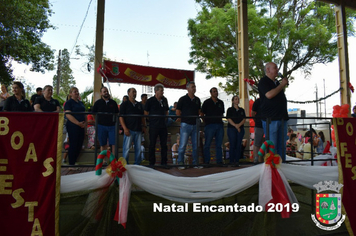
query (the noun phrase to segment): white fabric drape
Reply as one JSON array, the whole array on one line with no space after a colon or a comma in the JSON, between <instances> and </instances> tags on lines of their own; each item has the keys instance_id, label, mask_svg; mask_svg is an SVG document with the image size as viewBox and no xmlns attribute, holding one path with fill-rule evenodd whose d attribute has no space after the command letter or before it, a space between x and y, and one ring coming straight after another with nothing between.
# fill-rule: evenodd
<instances>
[{"instance_id":1,"label":"white fabric drape","mask_svg":"<svg viewBox=\"0 0 356 236\"><path fill-rule=\"evenodd\" d=\"M147 167L135 165L126 165L128 175L132 183L150 193L173 201L188 203L195 202L207 202L216 200L236 194L248 188L257 183L264 165L260 164L255 166L198 177L179 177L164 173ZM281 164L280 171L282 171L287 179L313 190L313 185L321 181L327 180L338 181L338 166L303 166L287 164ZM67 193L76 191L91 190L103 187L111 182L111 178L104 170L101 176L96 176L94 170L92 172L63 176L61 180L61 193Z\"/></svg>"}]
</instances>

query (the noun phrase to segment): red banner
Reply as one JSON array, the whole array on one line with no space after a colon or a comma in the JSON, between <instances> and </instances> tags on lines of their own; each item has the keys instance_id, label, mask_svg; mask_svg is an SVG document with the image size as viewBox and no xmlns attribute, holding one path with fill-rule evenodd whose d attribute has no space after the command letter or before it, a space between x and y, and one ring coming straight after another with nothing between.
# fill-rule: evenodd
<instances>
[{"instance_id":1,"label":"red banner","mask_svg":"<svg viewBox=\"0 0 356 236\"><path fill-rule=\"evenodd\" d=\"M163 84L166 88L186 89L186 84L190 81L194 81L194 71L173 69L161 68L129 64L118 62L108 61L104 61L103 72L104 76L102 77L107 77L109 82L113 82L135 84L150 86L154 86L155 84L159 83Z\"/></svg>"},{"instance_id":2,"label":"red banner","mask_svg":"<svg viewBox=\"0 0 356 236\"><path fill-rule=\"evenodd\" d=\"M356 198L356 145L355 147L356 139L356 118L334 118L333 122L335 133L337 148L337 152L339 167L339 183L343 184L342 193L342 203L347 214L349 221L345 223L349 231L356 233L356 206L354 202Z\"/></svg>"},{"instance_id":3,"label":"red banner","mask_svg":"<svg viewBox=\"0 0 356 236\"><path fill-rule=\"evenodd\" d=\"M59 235L59 214L61 153L62 139L63 114L53 113L20 113L0 112L0 119L0 221L2 226L0 229L0 235L12 236L51 235Z\"/></svg>"}]
</instances>

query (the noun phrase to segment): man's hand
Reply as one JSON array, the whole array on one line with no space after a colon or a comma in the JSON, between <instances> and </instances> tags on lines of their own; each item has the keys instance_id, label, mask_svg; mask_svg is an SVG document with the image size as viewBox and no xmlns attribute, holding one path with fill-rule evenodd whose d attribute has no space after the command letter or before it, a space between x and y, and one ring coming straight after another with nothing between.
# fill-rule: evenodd
<instances>
[{"instance_id":1,"label":"man's hand","mask_svg":"<svg viewBox=\"0 0 356 236\"><path fill-rule=\"evenodd\" d=\"M130 132L129 129L125 128L127 129L124 129L124 133L126 136L130 136Z\"/></svg>"},{"instance_id":2,"label":"man's hand","mask_svg":"<svg viewBox=\"0 0 356 236\"><path fill-rule=\"evenodd\" d=\"M283 86L284 87L288 85L288 79L287 78L283 78L281 82L281 83Z\"/></svg>"}]
</instances>

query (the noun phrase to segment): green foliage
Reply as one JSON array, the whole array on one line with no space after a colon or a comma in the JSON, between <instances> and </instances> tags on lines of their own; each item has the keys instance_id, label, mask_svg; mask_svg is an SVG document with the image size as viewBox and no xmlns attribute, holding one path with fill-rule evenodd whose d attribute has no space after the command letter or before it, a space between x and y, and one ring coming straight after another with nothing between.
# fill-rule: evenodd
<instances>
[{"instance_id":1,"label":"green foliage","mask_svg":"<svg viewBox=\"0 0 356 236\"><path fill-rule=\"evenodd\" d=\"M90 72L94 70L95 72L96 70L96 68L94 68L95 63L95 47L94 45L88 46L90 45L84 45L85 49L85 53L78 44L76 47L75 51L76 55L83 57L86 59L86 62L82 65L83 71L87 71ZM106 60L110 60L110 59L106 57L105 53L103 53L103 59ZM99 62L100 64L103 62Z\"/></svg>"},{"instance_id":2,"label":"green foliage","mask_svg":"<svg viewBox=\"0 0 356 236\"><path fill-rule=\"evenodd\" d=\"M86 111L91 107L91 103L89 99L93 92L93 87L87 87L84 91L80 93L81 100L84 104L86 109Z\"/></svg>"},{"instance_id":3,"label":"green foliage","mask_svg":"<svg viewBox=\"0 0 356 236\"><path fill-rule=\"evenodd\" d=\"M257 81L263 76L265 63L272 61L276 63L283 74L293 80L292 73L297 70L302 70L308 76L314 64L332 62L337 55L335 20L333 5L328 4L318 1L303 0L299 1L287 0L257 0L248 2L248 33L249 55L249 78ZM239 81L238 75L237 30L237 13L236 6L232 5L232 1L202 0L196 0L202 7L196 18L188 20L188 28L192 44L189 63L196 65L196 70L207 73L206 78L217 77L226 77L226 83L220 85L229 93L237 93ZM355 12L349 15L347 24L351 26L355 18ZM354 27L349 27L349 33L354 33ZM226 4L221 6L221 2Z\"/></svg>"},{"instance_id":4,"label":"green foliage","mask_svg":"<svg viewBox=\"0 0 356 236\"><path fill-rule=\"evenodd\" d=\"M72 74L72 70L70 67L70 57L69 53L67 49L63 49L62 51L60 63L60 65L56 65L60 67L60 78L59 82L60 90L61 90L68 94L69 92L70 87L75 86L75 80ZM56 91L57 87L57 83L58 71L57 69L57 73L53 78L53 83L54 91Z\"/></svg>"},{"instance_id":5,"label":"green foliage","mask_svg":"<svg viewBox=\"0 0 356 236\"><path fill-rule=\"evenodd\" d=\"M49 2L48 0L29 0L25 1L19 0L0 0L0 82L3 83L8 84L14 79L12 74L11 63L12 60L32 66L31 71L42 72L53 69L53 52L50 47L41 41L41 38L48 29L54 28L49 22L49 17L52 13Z\"/></svg>"},{"instance_id":6,"label":"green foliage","mask_svg":"<svg viewBox=\"0 0 356 236\"><path fill-rule=\"evenodd\" d=\"M121 103L121 99L118 97L112 97L111 99L115 101L116 101L116 102L119 106Z\"/></svg>"},{"instance_id":7,"label":"green foliage","mask_svg":"<svg viewBox=\"0 0 356 236\"><path fill-rule=\"evenodd\" d=\"M86 110L87 111L91 105L90 101L89 99L93 92L93 88L91 87L87 87L85 90L80 93L80 97L82 102L84 103ZM68 94L62 90L61 89L59 95L55 94L53 94L53 98L58 100L63 110L63 104L66 102Z\"/></svg>"}]
</instances>

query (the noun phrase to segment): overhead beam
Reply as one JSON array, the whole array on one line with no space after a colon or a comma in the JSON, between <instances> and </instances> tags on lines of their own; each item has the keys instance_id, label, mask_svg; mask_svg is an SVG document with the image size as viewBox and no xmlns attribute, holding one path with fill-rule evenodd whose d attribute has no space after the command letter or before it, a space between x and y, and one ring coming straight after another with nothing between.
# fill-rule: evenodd
<instances>
[{"instance_id":1,"label":"overhead beam","mask_svg":"<svg viewBox=\"0 0 356 236\"><path fill-rule=\"evenodd\" d=\"M348 8L350 8L356 10L356 1L354 0L317 0L320 1L333 4L336 5L343 5Z\"/></svg>"}]
</instances>

